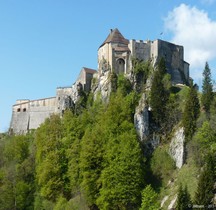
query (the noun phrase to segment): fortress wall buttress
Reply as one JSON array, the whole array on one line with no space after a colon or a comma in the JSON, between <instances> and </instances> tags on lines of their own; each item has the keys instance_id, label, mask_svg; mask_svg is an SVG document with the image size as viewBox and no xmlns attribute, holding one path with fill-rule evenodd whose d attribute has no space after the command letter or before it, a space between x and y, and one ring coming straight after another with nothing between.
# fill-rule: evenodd
<instances>
[{"instance_id":1,"label":"fortress wall buttress","mask_svg":"<svg viewBox=\"0 0 216 210\"><path fill-rule=\"evenodd\" d=\"M12 116L10 126L10 130L12 133L21 134L26 133L28 129L29 125L29 100L17 100L15 105L13 106L12 111Z\"/></svg>"},{"instance_id":2,"label":"fortress wall buttress","mask_svg":"<svg viewBox=\"0 0 216 210\"><path fill-rule=\"evenodd\" d=\"M39 127L41 123L43 123L47 117L48 117L53 113L55 113L56 97L51 97L53 98L47 98L36 100L26 100L23 102L24 100L17 100L17 102L13 107L12 117L10 126L11 132L13 132L17 134L23 134L27 133L30 129L35 129Z\"/></svg>"},{"instance_id":3,"label":"fortress wall buttress","mask_svg":"<svg viewBox=\"0 0 216 210\"><path fill-rule=\"evenodd\" d=\"M31 112L29 112L29 130L38 128L46 119L50 117L50 115L55 113L55 106L46 106L42 107L33 107L31 108Z\"/></svg>"},{"instance_id":4,"label":"fortress wall buttress","mask_svg":"<svg viewBox=\"0 0 216 210\"><path fill-rule=\"evenodd\" d=\"M46 118L50 117L51 114L55 113L56 101L56 97L50 97L52 98L47 98L36 100L34 100L30 101L29 121L29 130L38 128L45 120Z\"/></svg>"},{"instance_id":5,"label":"fortress wall buttress","mask_svg":"<svg viewBox=\"0 0 216 210\"><path fill-rule=\"evenodd\" d=\"M151 45L150 54L153 66L155 67L158 63L161 58L164 58L166 63L167 71L171 76L172 83L175 84L179 84L177 83L183 84L187 83L189 80L189 65L188 63L184 61L184 50L183 46L176 45L172 43L166 41L160 40L154 40L156 41L152 41L150 45Z\"/></svg>"}]
</instances>

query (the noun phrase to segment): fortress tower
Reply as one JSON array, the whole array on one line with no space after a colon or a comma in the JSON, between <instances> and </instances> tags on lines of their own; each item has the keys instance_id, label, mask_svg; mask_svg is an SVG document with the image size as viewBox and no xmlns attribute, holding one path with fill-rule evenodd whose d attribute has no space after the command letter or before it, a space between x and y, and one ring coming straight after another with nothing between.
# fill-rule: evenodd
<instances>
[{"instance_id":1,"label":"fortress tower","mask_svg":"<svg viewBox=\"0 0 216 210\"><path fill-rule=\"evenodd\" d=\"M132 59L135 58L144 61L151 61L154 67L156 66L159 60L163 57L166 62L167 72L171 75L171 79L173 84L183 84L188 83L189 79L189 64L184 61L184 51L183 46L176 45L162 40L149 41L137 40L129 40L124 37L117 28L112 30L111 28L110 33L106 39L101 45L98 50L98 67L99 75L105 71L110 70L118 74L122 73L126 74L131 72L132 68Z\"/></svg>"},{"instance_id":2,"label":"fortress tower","mask_svg":"<svg viewBox=\"0 0 216 210\"><path fill-rule=\"evenodd\" d=\"M110 69L114 72L118 74L121 73L127 73L127 70L129 70L129 66L130 60L129 61L130 55L130 50L128 47L129 41L123 37L123 35L119 32L118 28L113 30L111 29L110 33L106 39L101 45L98 50L98 66L99 74L103 72L108 67L105 65L109 65Z\"/></svg>"}]
</instances>

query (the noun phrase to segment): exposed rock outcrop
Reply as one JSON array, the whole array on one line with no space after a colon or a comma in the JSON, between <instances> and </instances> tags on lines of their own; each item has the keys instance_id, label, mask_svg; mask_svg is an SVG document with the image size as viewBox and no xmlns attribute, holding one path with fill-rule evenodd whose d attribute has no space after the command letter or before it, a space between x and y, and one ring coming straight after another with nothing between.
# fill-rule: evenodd
<instances>
[{"instance_id":1,"label":"exposed rock outcrop","mask_svg":"<svg viewBox=\"0 0 216 210\"><path fill-rule=\"evenodd\" d=\"M182 126L175 131L174 135L171 140L169 152L174 161L175 161L176 165L177 168L181 168L183 166L185 153L185 146L184 148L185 140L184 129Z\"/></svg>"},{"instance_id":2,"label":"exposed rock outcrop","mask_svg":"<svg viewBox=\"0 0 216 210\"><path fill-rule=\"evenodd\" d=\"M96 78L96 83L92 85L92 90L94 94L94 95L95 100L100 93L101 99L102 101L106 102L108 99L110 95L111 91L111 83L110 76L111 72L107 70L105 70L99 74L96 75L95 80Z\"/></svg>"},{"instance_id":3,"label":"exposed rock outcrop","mask_svg":"<svg viewBox=\"0 0 216 210\"><path fill-rule=\"evenodd\" d=\"M134 118L134 122L136 129L141 141L145 141L149 135L149 117L148 106L146 100L146 95L147 94L143 93L135 112Z\"/></svg>"},{"instance_id":4,"label":"exposed rock outcrop","mask_svg":"<svg viewBox=\"0 0 216 210\"><path fill-rule=\"evenodd\" d=\"M171 200L169 207L168 205L168 210L170 210L174 209L174 205L175 205L177 199L177 195L175 195L175 196L172 201Z\"/></svg>"},{"instance_id":5,"label":"exposed rock outcrop","mask_svg":"<svg viewBox=\"0 0 216 210\"><path fill-rule=\"evenodd\" d=\"M168 200L169 196L167 195L162 199L160 207L162 208L163 207L165 202Z\"/></svg>"}]
</instances>

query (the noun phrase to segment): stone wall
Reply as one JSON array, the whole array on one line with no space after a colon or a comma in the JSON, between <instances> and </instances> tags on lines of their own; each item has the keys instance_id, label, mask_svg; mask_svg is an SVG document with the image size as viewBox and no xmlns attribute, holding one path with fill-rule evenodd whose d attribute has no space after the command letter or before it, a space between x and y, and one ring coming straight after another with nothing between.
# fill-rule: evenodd
<instances>
[{"instance_id":1,"label":"stone wall","mask_svg":"<svg viewBox=\"0 0 216 210\"><path fill-rule=\"evenodd\" d=\"M156 66L160 58L164 57L166 61L167 71L171 75L171 79L173 84L186 84L189 80L189 64L184 61L184 50L182 46L176 45L172 43L161 40L150 41L136 40L133 39L129 41L128 47L129 51L119 51L118 49L125 48L125 46L121 46L116 44L108 43L99 48L98 53L98 62L99 74L103 73L103 68L104 60L110 65L111 69L118 74L123 72L118 72L118 65L117 61L121 58L124 60L125 64L124 69L124 73L130 73L132 69L131 59L136 58L140 60L147 61L151 60L153 65Z\"/></svg>"},{"instance_id":2,"label":"stone wall","mask_svg":"<svg viewBox=\"0 0 216 210\"><path fill-rule=\"evenodd\" d=\"M183 55L183 51L184 51L182 46L176 45L172 43L161 40L157 40L157 44L156 44L156 40L154 44L158 46L158 53L156 63L160 60L159 59L163 57L165 59L166 63L167 70L170 75L171 75L171 79L173 84L183 84L187 81L185 80L189 80L189 69L186 67Z\"/></svg>"},{"instance_id":3,"label":"stone wall","mask_svg":"<svg viewBox=\"0 0 216 210\"><path fill-rule=\"evenodd\" d=\"M53 97L51 98L47 98L36 100L17 100L16 104L13 106L12 111L12 116L10 128L11 132L18 134L26 133L28 130L32 129L36 129L40 124L44 122L46 118L48 118L51 114L55 112L56 99L57 98Z\"/></svg>"},{"instance_id":4,"label":"stone wall","mask_svg":"<svg viewBox=\"0 0 216 210\"><path fill-rule=\"evenodd\" d=\"M130 40L129 44L129 48L131 52L131 58L136 58L140 60L148 61L151 57L151 43L150 41L136 40L132 39L134 40Z\"/></svg>"},{"instance_id":5,"label":"stone wall","mask_svg":"<svg viewBox=\"0 0 216 210\"><path fill-rule=\"evenodd\" d=\"M55 112L60 114L62 115L65 109L71 106L72 100L71 95L72 97L72 87L58 87L56 91L56 97Z\"/></svg>"},{"instance_id":6,"label":"stone wall","mask_svg":"<svg viewBox=\"0 0 216 210\"><path fill-rule=\"evenodd\" d=\"M129 48L131 52L131 58L136 58L140 60L146 61L151 60L154 67L155 66L156 66L158 62L162 57L165 58L168 73L171 75L171 79L173 84L179 84L177 83L183 84L187 81L189 81L189 65L186 61L185 63L183 55L184 50L182 46L176 45L172 43L161 40L150 41L134 40L130 40L129 47Z\"/></svg>"},{"instance_id":7,"label":"stone wall","mask_svg":"<svg viewBox=\"0 0 216 210\"><path fill-rule=\"evenodd\" d=\"M19 134L25 133L32 129L36 129L44 122L46 118L49 118L51 114L59 114L61 117L67 108L72 108L77 101L79 96L79 90L84 90L89 92L91 87L91 81L96 71L92 69L87 68L83 68L81 71L77 80L72 86L66 87L58 87L56 91L56 97L45 98L37 100L30 100L26 99L22 100L17 100L15 105L13 105L12 111L12 115L10 127L10 131L14 133Z\"/></svg>"}]
</instances>

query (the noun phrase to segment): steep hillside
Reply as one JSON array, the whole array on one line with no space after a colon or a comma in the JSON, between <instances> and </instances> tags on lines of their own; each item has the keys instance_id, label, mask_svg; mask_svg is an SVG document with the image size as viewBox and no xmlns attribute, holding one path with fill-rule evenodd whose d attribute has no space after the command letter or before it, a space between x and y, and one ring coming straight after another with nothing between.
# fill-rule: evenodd
<instances>
[{"instance_id":1,"label":"steep hillside","mask_svg":"<svg viewBox=\"0 0 216 210\"><path fill-rule=\"evenodd\" d=\"M192 83L188 86L172 86L170 76L166 71L165 63L162 58L155 70L149 62L133 61L133 72L126 75L121 74L117 75L108 71L101 76L93 79L91 93L81 91L75 105L65 111L62 117L58 115L53 115L49 118L37 129L25 135L1 135L0 140L0 209L78 209L83 210L87 209L96 210L101 209L118 210L138 210L179 209L191 209L194 205L205 208L213 209L216 177L216 123L216 96L211 92L210 96L211 100L210 105L206 104L205 90L201 95Z\"/></svg>"}]
</instances>

